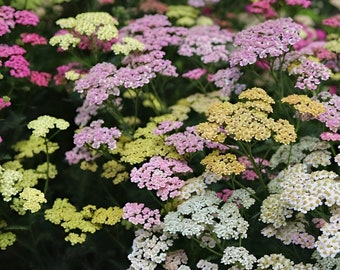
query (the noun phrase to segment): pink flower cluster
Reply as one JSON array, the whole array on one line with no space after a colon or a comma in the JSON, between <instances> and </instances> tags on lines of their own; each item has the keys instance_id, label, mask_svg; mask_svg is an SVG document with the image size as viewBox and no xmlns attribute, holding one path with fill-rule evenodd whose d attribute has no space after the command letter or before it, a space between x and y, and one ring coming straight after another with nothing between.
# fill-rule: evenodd
<instances>
[{"instance_id":1,"label":"pink flower cluster","mask_svg":"<svg viewBox=\"0 0 340 270\"><path fill-rule=\"evenodd\" d=\"M98 120L92 122L89 127L82 128L79 132L74 135L74 143L77 147L81 148L85 145L89 145L93 148L97 149L104 145L105 145L112 150L116 148L116 139L121 136L121 132L115 127L112 128L102 127L102 124L105 122L102 120Z\"/></svg>"},{"instance_id":2,"label":"pink flower cluster","mask_svg":"<svg viewBox=\"0 0 340 270\"><path fill-rule=\"evenodd\" d=\"M307 59L301 63L301 65L295 68L291 69L289 73L291 74L298 75L297 81L295 85L295 87L296 87L303 90L306 89L312 90L316 90L319 84L320 84L320 80L327 80L331 77L331 72L329 68L327 68L324 64Z\"/></svg>"},{"instance_id":3,"label":"pink flower cluster","mask_svg":"<svg viewBox=\"0 0 340 270\"><path fill-rule=\"evenodd\" d=\"M216 193L217 197L224 201L225 202L227 202L230 197L232 196L233 192L233 190L229 189L224 189L221 191Z\"/></svg>"},{"instance_id":4,"label":"pink flower cluster","mask_svg":"<svg viewBox=\"0 0 340 270\"><path fill-rule=\"evenodd\" d=\"M201 77L207 73L207 70L202 68L198 68L190 70L187 72L182 74L182 75L183 78L187 78L193 80L197 80L201 78Z\"/></svg>"},{"instance_id":5,"label":"pink flower cluster","mask_svg":"<svg viewBox=\"0 0 340 270\"><path fill-rule=\"evenodd\" d=\"M246 166L246 170L243 172L242 173L241 178L250 181L254 181L254 180L259 178L258 174L256 172L252 163L248 157L244 156L238 158L238 161ZM269 162L268 160L264 160L260 158L255 158L254 161L256 164L260 169L261 173L266 173L265 169L264 168L269 166Z\"/></svg>"},{"instance_id":6,"label":"pink flower cluster","mask_svg":"<svg viewBox=\"0 0 340 270\"><path fill-rule=\"evenodd\" d=\"M246 87L246 85L237 83L238 79L239 80L243 73L236 67L235 67L223 69L218 70L214 75L209 76L209 81L210 81L214 82L215 86L221 88L220 91L222 96L230 96L234 91L236 94L240 94Z\"/></svg>"},{"instance_id":7,"label":"pink flower cluster","mask_svg":"<svg viewBox=\"0 0 340 270\"><path fill-rule=\"evenodd\" d=\"M340 125L340 96L334 95L332 95L332 96L323 102L322 101L323 104L326 108L326 112L323 113L318 116L317 119L325 124L331 131L335 133L339 131Z\"/></svg>"},{"instance_id":8,"label":"pink flower cluster","mask_svg":"<svg viewBox=\"0 0 340 270\"><path fill-rule=\"evenodd\" d=\"M95 159L99 156L97 155L93 156L92 153L93 152L88 151L84 146L80 147L75 146L72 150L66 152L65 154L65 158L70 165L74 164L78 164L81 160L90 161L96 160Z\"/></svg>"},{"instance_id":9,"label":"pink flower cluster","mask_svg":"<svg viewBox=\"0 0 340 270\"><path fill-rule=\"evenodd\" d=\"M0 110L4 109L5 108L10 106L11 104L11 102L5 98L0 98Z\"/></svg>"},{"instance_id":10,"label":"pink flower cluster","mask_svg":"<svg viewBox=\"0 0 340 270\"><path fill-rule=\"evenodd\" d=\"M179 121L162 121L153 132L156 135L162 135L167 133L173 130L175 130L179 128L183 125L183 122Z\"/></svg>"},{"instance_id":11,"label":"pink flower cluster","mask_svg":"<svg viewBox=\"0 0 340 270\"><path fill-rule=\"evenodd\" d=\"M39 23L39 19L37 15L29 11L25 10L16 10L13 8L9 6L3 5L4 6L0 6L0 36L2 36L12 31L10 30L14 28L16 24L23 25L28 25L35 26Z\"/></svg>"},{"instance_id":12,"label":"pink flower cluster","mask_svg":"<svg viewBox=\"0 0 340 270\"><path fill-rule=\"evenodd\" d=\"M32 33L21 33L20 36L23 43L29 43L34 46L35 45L43 45L47 44L47 42L46 38L39 35L40 34Z\"/></svg>"},{"instance_id":13,"label":"pink flower cluster","mask_svg":"<svg viewBox=\"0 0 340 270\"><path fill-rule=\"evenodd\" d=\"M121 85L120 84L120 79L117 79L117 74L113 76L117 71L116 66L110 63L104 62L96 65L89 70L88 74L77 80L75 83L74 91L87 96L84 98L88 101L89 105L101 105L104 101L108 99L110 95L119 96L120 92L117 86Z\"/></svg>"},{"instance_id":14,"label":"pink flower cluster","mask_svg":"<svg viewBox=\"0 0 340 270\"><path fill-rule=\"evenodd\" d=\"M123 219L127 219L130 222L135 225L142 224L144 229L148 230L149 229L154 225L160 225L161 223L160 218L160 214L158 209L154 210L152 210L144 205L143 203L126 203L124 207L123 208Z\"/></svg>"},{"instance_id":15,"label":"pink flower cluster","mask_svg":"<svg viewBox=\"0 0 340 270\"><path fill-rule=\"evenodd\" d=\"M320 134L320 138L325 141L335 141L340 142L340 134L338 133L326 132L324 132Z\"/></svg>"},{"instance_id":16,"label":"pink flower cluster","mask_svg":"<svg viewBox=\"0 0 340 270\"><path fill-rule=\"evenodd\" d=\"M30 75L30 82L39 86L47 87L49 82L51 78L51 74L45 72L33 71L32 71Z\"/></svg>"},{"instance_id":17,"label":"pink flower cluster","mask_svg":"<svg viewBox=\"0 0 340 270\"><path fill-rule=\"evenodd\" d=\"M278 14L273 7L273 3L274 4L279 1L275 0L260 0L258 1L254 1L252 4L246 5L246 9L249 13L260 14L264 15L265 19L273 18L278 16ZM286 4L292 6L300 6L304 8L307 8L312 4L310 0L285 0Z\"/></svg>"},{"instance_id":18,"label":"pink flower cluster","mask_svg":"<svg viewBox=\"0 0 340 270\"><path fill-rule=\"evenodd\" d=\"M218 148L221 152L225 151L229 148L223 144L209 141L197 135L195 131L195 127L194 126L192 127L187 127L185 131L183 132L179 132L171 135L166 138L165 139L165 144L168 145L173 145L176 149L178 153L182 155L186 153L193 153L195 152L204 150L204 147L211 148Z\"/></svg>"},{"instance_id":19,"label":"pink flower cluster","mask_svg":"<svg viewBox=\"0 0 340 270\"><path fill-rule=\"evenodd\" d=\"M234 34L226 29L220 29L220 27L216 25L211 26L195 26L190 28L185 35L182 42L179 47L178 54L184 56L191 56L196 55L200 56L203 63L215 63L221 61L229 61L229 51L226 46L227 43L231 43L233 40Z\"/></svg>"},{"instance_id":20,"label":"pink flower cluster","mask_svg":"<svg viewBox=\"0 0 340 270\"><path fill-rule=\"evenodd\" d=\"M291 46L300 40L299 32L302 30L302 26L296 23L290 18L281 18L274 20L268 20L262 23L247 28L236 34L234 42L234 45L238 47L237 50L232 53L230 57L230 65L233 66L239 65L244 66L255 63L259 59L270 57L277 57L282 55L290 50Z\"/></svg>"},{"instance_id":21,"label":"pink flower cluster","mask_svg":"<svg viewBox=\"0 0 340 270\"><path fill-rule=\"evenodd\" d=\"M186 183L182 180L175 174L183 173L187 173L192 172L192 169L188 166L186 162L182 160L177 160L168 158L164 158L159 156L153 156L148 163L144 163L141 168L133 168L130 174L131 182L136 183L140 189L145 188L149 190L155 190L157 191L156 195L162 200L165 201L169 198L173 198L179 195L180 193L179 189Z\"/></svg>"},{"instance_id":22,"label":"pink flower cluster","mask_svg":"<svg viewBox=\"0 0 340 270\"><path fill-rule=\"evenodd\" d=\"M338 15L335 15L331 17L327 18L322 21L322 24L325 25L332 27L339 28L340 26L340 14L336 14Z\"/></svg>"},{"instance_id":23,"label":"pink flower cluster","mask_svg":"<svg viewBox=\"0 0 340 270\"><path fill-rule=\"evenodd\" d=\"M127 26L121 29L120 34L120 38L127 36L132 37L144 44L145 48L143 53L131 54L123 59L122 63L132 70L131 71L127 70L128 74L136 70L138 77L147 78L145 83L148 83L150 79L155 77L157 73L167 76L177 77L176 67L172 65L171 60L164 59L165 55L163 48L171 45L175 46L179 44L182 39L183 34L187 32L186 28L172 26L170 22L166 16L158 14L154 15L147 15L134 21Z\"/></svg>"},{"instance_id":24,"label":"pink flower cluster","mask_svg":"<svg viewBox=\"0 0 340 270\"><path fill-rule=\"evenodd\" d=\"M29 62L24 58L23 54L27 53L26 52L23 48L17 45L10 46L5 44L0 44L0 58L8 58L4 63L4 67L8 67L10 70L10 75L17 78L22 78L26 77L30 75Z\"/></svg>"}]
</instances>

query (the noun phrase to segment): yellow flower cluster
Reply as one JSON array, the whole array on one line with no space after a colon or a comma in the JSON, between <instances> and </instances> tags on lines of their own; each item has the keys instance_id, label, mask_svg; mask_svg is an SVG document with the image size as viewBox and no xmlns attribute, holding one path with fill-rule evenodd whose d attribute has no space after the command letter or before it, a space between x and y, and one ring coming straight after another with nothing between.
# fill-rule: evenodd
<instances>
[{"instance_id":1,"label":"yellow flower cluster","mask_svg":"<svg viewBox=\"0 0 340 270\"><path fill-rule=\"evenodd\" d=\"M166 14L167 17L176 19L176 23L177 25L188 26L193 26L195 23L196 19L199 14L199 10L193 7L185 5L170 5Z\"/></svg>"},{"instance_id":2,"label":"yellow flower cluster","mask_svg":"<svg viewBox=\"0 0 340 270\"><path fill-rule=\"evenodd\" d=\"M207 112L207 116L208 122L200 123L196 128L196 132L205 139L212 140L218 142L223 142L223 138L230 136L236 140L249 142L253 139L258 140L267 140L273 135L274 140L283 144L288 144L295 141L297 136L295 132L294 126L287 121L282 119L276 120L268 117L268 113L272 112L271 104L275 102L262 88L251 88L241 93L239 96L240 101L235 104L233 104L227 101L214 103Z\"/></svg>"},{"instance_id":3,"label":"yellow flower cluster","mask_svg":"<svg viewBox=\"0 0 340 270\"><path fill-rule=\"evenodd\" d=\"M218 150L214 150L214 151L201 160L201 164L205 165L207 170L219 175L230 176L228 175L236 174L236 175L241 173L246 169L245 165L239 162L238 161L236 156L230 153L224 154L220 154Z\"/></svg>"},{"instance_id":4,"label":"yellow flower cluster","mask_svg":"<svg viewBox=\"0 0 340 270\"><path fill-rule=\"evenodd\" d=\"M116 54L122 54L127 55L131 53L133 51L140 51L144 50L145 47L143 43L142 43L136 39L131 37L123 37L122 39L123 43L117 43L113 44L111 48L114 52Z\"/></svg>"},{"instance_id":5,"label":"yellow flower cluster","mask_svg":"<svg viewBox=\"0 0 340 270\"><path fill-rule=\"evenodd\" d=\"M73 17L60 19L55 23L63 29L66 29L74 31L81 35L85 35L89 37L95 37L99 40L108 41L118 37L118 30L116 26L119 22L109 14L105 12L87 12L79 14L74 18ZM53 36L49 41L50 45L54 46L58 45L63 50L67 50L71 47L76 47L80 43L81 39L71 33L66 33Z\"/></svg>"},{"instance_id":6,"label":"yellow flower cluster","mask_svg":"<svg viewBox=\"0 0 340 270\"><path fill-rule=\"evenodd\" d=\"M144 161L148 158L158 155L159 156L174 158L180 159L180 157L173 146L169 146L164 143L163 136L155 135L153 132L157 127L155 123L149 122L146 127L140 128L137 129L133 137L133 140L125 142L122 146L114 150L121 155L121 161L126 162L130 164L135 164L140 163Z\"/></svg>"},{"instance_id":7,"label":"yellow flower cluster","mask_svg":"<svg viewBox=\"0 0 340 270\"><path fill-rule=\"evenodd\" d=\"M61 34L54 36L49 40L49 44L52 46L54 46L58 45L61 49L65 51L69 49L71 47L76 47L77 45L81 40L80 38L76 37L75 37L70 33L64 33L66 34Z\"/></svg>"},{"instance_id":8,"label":"yellow flower cluster","mask_svg":"<svg viewBox=\"0 0 340 270\"><path fill-rule=\"evenodd\" d=\"M306 95L301 95L293 94L281 99L282 103L287 103L291 105L301 114L308 114L314 117L318 116L326 111L326 109L323 104L318 101L312 99Z\"/></svg>"},{"instance_id":9,"label":"yellow flower cluster","mask_svg":"<svg viewBox=\"0 0 340 270\"><path fill-rule=\"evenodd\" d=\"M60 19L55 23L64 29L73 29L77 32L82 35L90 36L95 34L99 40L110 40L118 36L118 30L116 26L119 22L108 13L104 12L87 12L79 14L74 18L73 17Z\"/></svg>"},{"instance_id":10,"label":"yellow flower cluster","mask_svg":"<svg viewBox=\"0 0 340 270\"><path fill-rule=\"evenodd\" d=\"M4 220L0 220L0 250L4 250L9 246L13 245L16 239L16 235L14 233L10 232L5 232L1 231L3 228L7 227L7 222Z\"/></svg>"},{"instance_id":11,"label":"yellow flower cluster","mask_svg":"<svg viewBox=\"0 0 340 270\"><path fill-rule=\"evenodd\" d=\"M33 136L42 137L44 138L48 134L50 130L56 128L60 130L65 130L69 127L69 123L63 119L59 119L51 116L45 115L41 116L39 116L36 120L30 121L27 126L28 128L33 130L32 133Z\"/></svg>"},{"instance_id":12,"label":"yellow flower cluster","mask_svg":"<svg viewBox=\"0 0 340 270\"><path fill-rule=\"evenodd\" d=\"M41 137L37 137L33 135L31 135L28 140L23 140L16 143L12 148L18 153L15 157L16 159L29 158L41 152L47 154L47 149L48 151L48 155L54 153L57 149L58 151L59 147L57 143L48 141L45 141L45 139Z\"/></svg>"},{"instance_id":13,"label":"yellow flower cluster","mask_svg":"<svg viewBox=\"0 0 340 270\"><path fill-rule=\"evenodd\" d=\"M103 170L104 170L101 176L108 179L113 179L113 183L116 184L118 184L128 179L129 178L129 174L126 170L125 172L125 166L119 163L115 160L111 160L103 164Z\"/></svg>"},{"instance_id":14,"label":"yellow flower cluster","mask_svg":"<svg viewBox=\"0 0 340 270\"><path fill-rule=\"evenodd\" d=\"M68 199L63 199L59 198L55 200L55 201L51 209L45 210L45 219L56 225L61 225L68 234L64 239L74 245L78 243L83 243L86 239L88 233L93 233L102 228L102 225L114 225L120 221L124 212L120 207L98 208L97 210L96 206L92 205L85 206L81 211L77 211L75 206L68 202Z\"/></svg>"},{"instance_id":15,"label":"yellow flower cluster","mask_svg":"<svg viewBox=\"0 0 340 270\"><path fill-rule=\"evenodd\" d=\"M41 204L48 202L46 201L44 193L39 190L35 188L29 187L25 187L19 195L19 198L13 198L12 202L10 206L10 207L20 215L25 215L28 210L32 213L38 212L41 208Z\"/></svg>"}]
</instances>

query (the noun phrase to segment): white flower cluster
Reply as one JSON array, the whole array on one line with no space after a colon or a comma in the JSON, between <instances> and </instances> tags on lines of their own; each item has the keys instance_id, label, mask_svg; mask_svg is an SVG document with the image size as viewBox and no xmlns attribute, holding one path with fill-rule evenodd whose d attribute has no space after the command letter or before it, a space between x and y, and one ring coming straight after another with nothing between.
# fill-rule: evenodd
<instances>
[{"instance_id":1,"label":"white flower cluster","mask_svg":"<svg viewBox=\"0 0 340 270\"><path fill-rule=\"evenodd\" d=\"M23 176L21 172L9 169L4 169L1 165L0 167L0 193L3 197L3 201L9 202L12 198L12 196L14 196L20 191L16 185L22 180Z\"/></svg>"},{"instance_id":2,"label":"white flower cluster","mask_svg":"<svg viewBox=\"0 0 340 270\"><path fill-rule=\"evenodd\" d=\"M332 215L329 220L329 223L325 223L321 228L320 230L322 233L318 238L317 242L315 244L316 248L319 253L321 257L328 257L335 258L336 255L340 253L340 206L335 207L337 208L331 210L332 214Z\"/></svg>"},{"instance_id":3,"label":"white flower cluster","mask_svg":"<svg viewBox=\"0 0 340 270\"><path fill-rule=\"evenodd\" d=\"M205 195L201 196L194 196L179 205L177 211L169 212L164 219L164 231L174 234L179 233L185 236L190 237L194 236L199 237L202 233L206 232L209 226L211 232L216 234L218 238L227 239L235 239L244 238L247 236L248 222L241 217L238 207L235 203L224 203L221 208L220 205L222 201L217 197L215 192L211 191L207 191Z\"/></svg>"},{"instance_id":4,"label":"white flower cluster","mask_svg":"<svg viewBox=\"0 0 340 270\"><path fill-rule=\"evenodd\" d=\"M274 154L271 158L269 163L271 168L275 168L281 163L286 165L299 163L302 162L310 165L314 167L318 167L320 165L324 166L330 164L331 153L327 150L330 146L328 142L326 142L314 137L306 136L300 139L300 142L290 145L281 145Z\"/></svg>"},{"instance_id":5,"label":"white flower cluster","mask_svg":"<svg viewBox=\"0 0 340 270\"><path fill-rule=\"evenodd\" d=\"M249 188L245 189L238 189L234 190L232 194L229 198L228 201L236 203L237 205L241 205L245 208L247 209L251 207L255 202L255 199L251 197L250 193L251 194L255 194L255 192L253 189Z\"/></svg>"},{"instance_id":6,"label":"white flower cluster","mask_svg":"<svg viewBox=\"0 0 340 270\"><path fill-rule=\"evenodd\" d=\"M202 176L198 176L198 177L191 178L187 180L186 180L184 185L180 190L180 195L175 198L179 200L180 201L189 199L193 194L198 195L202 195L204 194L207 187L203 180L203 178Z\"/></svg>"},{"instance_id":7,"label":"white flower cluster","mask_svg":"<svg viewBox=\"0 0 340 270\"><path fill-rule=\"evenodd\" d=\"M243 247L238 247L230 246L225 249L222 257L221 262L226 265L241 264L244 270L245 269L253 269L253 265L257 260L255 256L251 254L249 254L249 251Z\"/></svg>"},{"instance_id":8,"label":"white flower cluster","mask_svg":"<svg viewBox=\"0 0 340 270\"><path fill-rule=\"evenodd\" d=\"M132 252L128 256L129 261L130 259L131 264L130 268L136 270L141 270L150 269L148 270L156 269L157 266L166 260L166 251L173 245L173 241L169 234L165 233L161 233L153 232L149 230L140 229L135 232L136 237L133 241L132 248ZM156 235L161 234L158 236Z\"/></svg>"},{"instance_id":9,"label":"white flower cluster","mask_svg":"<svg viewBox=\"0 0 340 270\"><path fill-rule=\"evenodd\" d=\"M196 266L198 269L207 270L218 270L218 265L214 263L212 263L206 260L201 259L197 264Z\"/></svg>"}]
</instances>

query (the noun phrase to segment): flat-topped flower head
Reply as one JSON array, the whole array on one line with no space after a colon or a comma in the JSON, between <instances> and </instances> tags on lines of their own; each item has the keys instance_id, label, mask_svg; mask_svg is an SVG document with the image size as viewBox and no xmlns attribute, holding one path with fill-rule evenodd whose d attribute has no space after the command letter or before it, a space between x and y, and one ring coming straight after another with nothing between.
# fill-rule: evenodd
<instances>
[{"instance_id":1,"label":"flat-topped flower head","mask_svg":"<svg viewBox=\"0 0 340 270\"><path fill-rule=\"evenodd\" d=\"M244 66L255 63L259 59L270 57L278 57L289 51L291 46L298 42L301 38L299 34L302 28L302 26L296 23L290 18L281 18L273 20L268 20L257 25L251 26L236 34L234 44L237 48L231 55L230 62L231 66L235 66L237 65Z\"/></svg>"},{"instance_id":2,"label":"flat-topped flower head","mask_svg":"<svg viewBox=\"0 0 340 270\"><path fill-rule=\"evenodd\" d=\"M305 115L305 114L310 115L313 117L316 117L325 112L326 112L326 109L324 105L318 101L317 100L313 100L306 95L301 95L293 94L281 99L282 102L285 103L291 104L300 114Z\"/></svg>"},{"instance_id":3,"label":"flat-topped flower head","mask_svg":"<svg viewBox=\"0 0 340 270\"><path fill-rule=\"evenodd\" d=\"M266 140L273 136L273 139L278 142L284 144L288 144L295 141L296 137L294 126L290 124L287 120L281 119L276 120L269 118L268 113L272 112L271 104L275 102L262 88L253 88L245 91L239 95L240 101L235 104L228 102L218 102L212 105L206 113L208 121L201 123L196 126L196 133L206 139L215 141L220 140L229 136L236 140L239 140L249 142L254 139L257 140Z\"/></svg>"},{"instance_id":4,"label":"flat-topped flower head","mask_svg":"<svg viewBox=\"0 0 340 270\"><path fill-rule=\"evenodd\" d=\"M45 115L44 116L40 116L35 120L29 122L27 126L28 128L33 130L32 135L40 137L46 137L50 130L56 128L60 130L65 130L69 127L69 123L63 119L59 119L51 116Z\"/></svg>"}]
</instances>

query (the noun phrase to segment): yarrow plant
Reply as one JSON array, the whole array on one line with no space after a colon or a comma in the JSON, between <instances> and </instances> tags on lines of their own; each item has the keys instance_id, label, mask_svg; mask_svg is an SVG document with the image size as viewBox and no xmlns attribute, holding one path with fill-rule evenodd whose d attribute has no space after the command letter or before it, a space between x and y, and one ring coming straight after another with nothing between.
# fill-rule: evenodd
<instances>
[{"instance_id":1,"label":"yarrow plant","mask_svg":"<svg viewBox=\"0 0 340 270\"><path fill-rule=\"evenodd\" d=\"M47 269L52 265L58 268L151 270L156 269L179 270L202 269L336 269L340 263L340 161L339 32L339 16L333 12L336 1L321 3L307 0L234 1L200 0L164 1L156 0L128 1L71 0L36 1L17 0L10 4L0 0L0 74L2 85L0 99L0 254L3 269Z\"/></svg>"}]
</instances>

